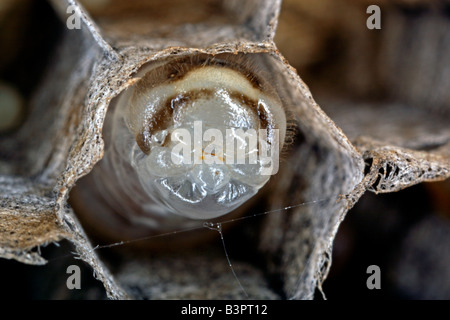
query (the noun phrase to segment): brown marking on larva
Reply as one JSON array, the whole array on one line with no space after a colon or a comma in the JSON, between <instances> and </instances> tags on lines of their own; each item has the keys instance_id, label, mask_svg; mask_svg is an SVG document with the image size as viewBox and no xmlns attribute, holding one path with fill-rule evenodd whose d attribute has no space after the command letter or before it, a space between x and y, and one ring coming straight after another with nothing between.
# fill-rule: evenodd
<instances>
[{"instance_id":1,"label":"brown marking on larva","mask_svg":"<svg viewBox=\"0 0 450 320\"><path fill-rule=\"evenodd\" d=\"M136 137L136 141L138 145L143 152L148 155L150 151L150 139L153 132L159 131L164 129L168 127L172 121L173 113L173 108L171 107L169 101L169 106L167 106L167 103L154 114L151 119L148 119L148 121L144 122L144 127L141 129ZM170 99L167 100L170 101Z\"/></svg>"},{"instance_id":2,"label":"brown marking on larva","mask_svg":"<svg viewBox=\"0 0 450 320\"><path fill-rule=\"evenodd\" d=\"M142 130L137 134L136 139L136 141L139 147L144 154L148 155L150 152L150 147L145 136L144 130Z\"/></svg>"},{"instance_id":3,"label":"brown marking on larva","mask_svg":"<svg viewBox=\"0 0 450 320\"><path fill-rule=\"evenodd\" d=\"M150 151L150 139L153 133L159 131L166 129L173 121L173 117L175 112L189 104L191 102L200 98L207 98L214 94L214 91L209 89L202 89L200 90L196 90L170 97L166 100L164 104L152 117L146 121L144 126L136 137L137 144L144 153L148 155ZM273 124L264 108L260 107L259 103L242 93L231 92L230 97L253 112L259 120L262 129L269 129L273 127ZM161 145L163 146L168 139Z\"/></svg>"},{"instance_id":4,"label":"brown marking on larva","mask_svg":"<svg viewBox=\"0 0 450 320\"><path fill-rule=\"evenodd\" d=\"M186 106L190 102L200 98L201 97L208 97L214 94L213 90L205 89L197 90L182 94L170 97L166 100L164 104L151 118L144 122L144 125L136 137L136 141L142 152L148 155L150 152L150 137L156 132L166 129L173 122L173 118L175 111ZM168 139L166 139L162 145L163 146Z\"/></svg>"},{"instance_id":5,"label":"brown marking on larva","mask_svg":"<svg viewBox=\"0 0 450 320\"><path fill-rule=\"evenodd\" d=\"M254 112L260 121L261 127L262 129L266 129L270 126L271 122L269 119L269 116L264 109L259 107L259 103L256 101L246 96L245 94L233 92L229 95L233 100L237 100L241 104L248 107L248 108Z\"/></svg>"}]
</instances>

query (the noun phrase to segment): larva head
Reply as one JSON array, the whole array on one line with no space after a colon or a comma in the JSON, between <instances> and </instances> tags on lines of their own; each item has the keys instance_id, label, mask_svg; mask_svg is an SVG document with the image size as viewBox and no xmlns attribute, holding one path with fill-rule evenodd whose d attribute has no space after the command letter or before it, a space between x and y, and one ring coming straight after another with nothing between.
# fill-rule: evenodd
<instances>
[{"instance_id":1,"label":"larva head","mask_svg":"<svg viewBox=\"0 0 450 320\"><path fill-rule=\"evenodd\" d=\"M192 57L175 59L163 64L153 65L145 68L141 79L121 97L114 121L117 126L127 127L118 134L126 135L126 129L133 137L131 152L124 147L118 147L128 154L142 186L154 201L163 205L176 214L195 219L206 219L218 217L232 211L257 193L278 169L278 156L284 140L286 129L286 119L280 99L268 81L256 74L254 66L246 59L225 55L215 56L199 55Z\"/></svg>"}]
</instances>

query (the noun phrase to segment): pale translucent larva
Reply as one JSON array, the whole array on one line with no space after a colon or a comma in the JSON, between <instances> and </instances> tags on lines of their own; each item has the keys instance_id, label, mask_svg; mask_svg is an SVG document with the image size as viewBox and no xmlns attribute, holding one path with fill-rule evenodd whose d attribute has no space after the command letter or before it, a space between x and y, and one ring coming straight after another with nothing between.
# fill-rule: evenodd
<instances>
[{"instance_id":1,"label":"pale translucent larva","mask_svg":"<svg viewBox=\"0 0 450 320\"><path fill-rule=\"evenodd\" d=\"M234 210L256 194L268 181L278 166L278 155L286 136L286 118L282 104L275 90L269 82L258 74L252 58L227 54L212 56L202 54L193 56L177 58L145 66L136 76L139 80L122 94L110 111L104 128L106 152L98 170L94 168L94 177L97 188L104 201L126 220L153 229L168 230L178 227L180 221L217 218Z\"/></svg>"}]
</instances>

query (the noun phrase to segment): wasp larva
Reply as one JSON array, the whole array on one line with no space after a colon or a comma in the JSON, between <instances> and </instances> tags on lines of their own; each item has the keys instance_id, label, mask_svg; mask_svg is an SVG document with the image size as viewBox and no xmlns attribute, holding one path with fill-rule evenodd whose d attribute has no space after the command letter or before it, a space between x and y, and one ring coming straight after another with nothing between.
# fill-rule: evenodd
<instances>
[{"instance_id":1,"label":"wasp larva","mask_svg":"<svg viewBox=\"0 0 450 320\"><path fill-rule=\"evenodd\" d=\"M103 212L109 210L116 215L106 223L113 224L113 220L123 220L130 226L161 231L167 231L188 226L190 221L211 219L230 213L255 195L268 181L278 168L278 155L286 134L286 118L281 101L273 85L257 71L257 58L242 55L222 54L214 56L200 54L174 58L163 62L150 63L139 71L136 76L139 80L124 92L110 108L104 128L105 156L90 176L94 180L95 191L78 191L85 199L102 198L89 211Z\"/></svg>"}]
</instances>

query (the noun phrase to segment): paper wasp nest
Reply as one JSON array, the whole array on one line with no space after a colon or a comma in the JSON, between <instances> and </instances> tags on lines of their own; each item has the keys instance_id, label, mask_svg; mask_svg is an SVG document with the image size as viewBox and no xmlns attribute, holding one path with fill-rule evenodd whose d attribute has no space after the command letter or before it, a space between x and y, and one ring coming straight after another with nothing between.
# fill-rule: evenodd
<instances>
[{"instance_id":1,"label":"paper wasp nest","mask_svg":"<svg viewBox=\"0 0 450 320\"><path fill-rule=\"evenodd\" d=\"M444 5L423 1L418 4L427 10L418 18L409 18L410 3L379 1L383 14L382 30L366 29L366 1L324 1L330 8L325 10L315 1L229 1L209 0L192 2L180 1L85 1L86 10L76 1L49 1L60 19L57 41L44 75L28 100L26 117L21 126L0 136L0 257L38 266L47 263L36 248L66 239L74 246L77 255L94 269L95 277L104 284L108 298L243 298L220 247L207 245L217 242L218 233L205 228L143 242L139 252L124 245L116 254L121 258L99 257L93 246L148 237L164 233L224 221L224 235L242 229L240 245L247 256L232 262L250 298L311 299L326 277L335 235L346 214L365 192L392 193L421 182L443 180L450 176L450 71L448 61L450 53L450 21ZM183 168L166 164L168 140L178 128L188 130L199 119L210 125L265 129L270 146L274 128L280 131L280 163L278 172L271 177L257 178L263 163L250 167L207 165ZM326 36L338 29L353 45L336 59L341 62L328 68L326 80L317 76L325 71L308 67L326 58ZM27 5L26 1L13 4L7 1L1 17L7 27L23 17L14 8ZM319 107L302 78L302 69L314 84L321 99ZM245 224L239 218L275 211L280 213L261 215L257 221ZM8 64L8 53L2 53L2 67ZM39 50L50 51L49 40ZM344 11L356 19L345 19ZM217 156L217 148L207 154ZM285 51L293 68L283 56Z\"/></svg>"}]
</instances>

